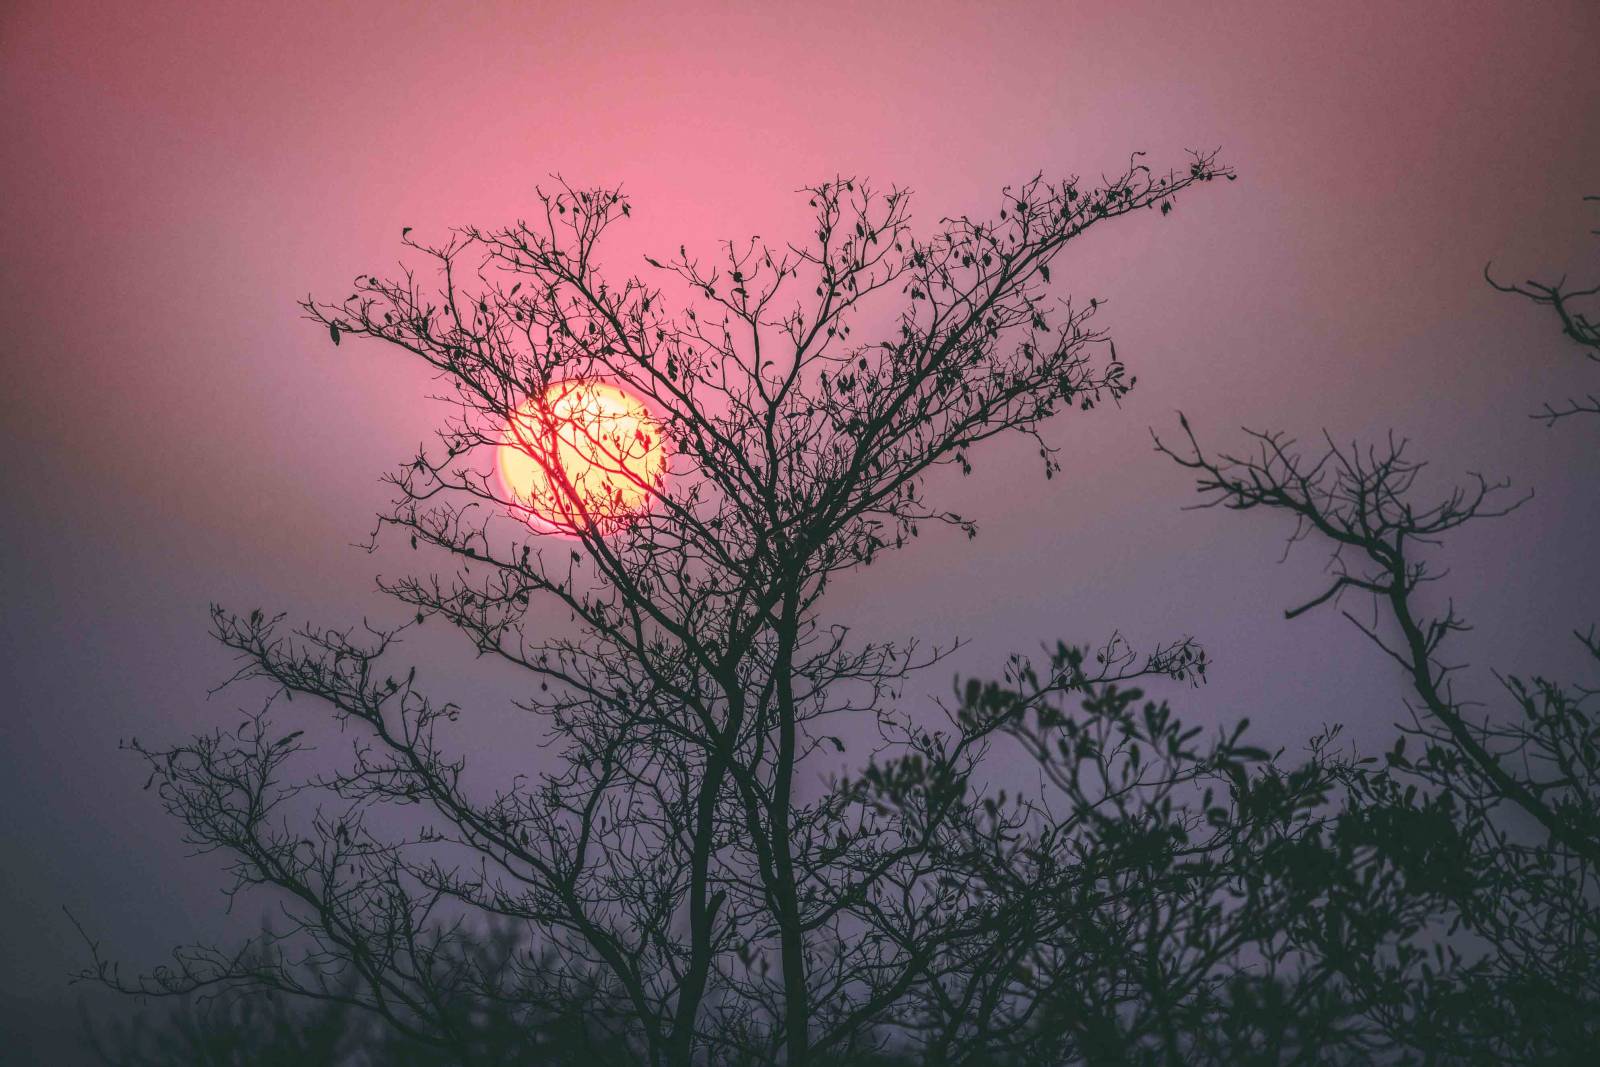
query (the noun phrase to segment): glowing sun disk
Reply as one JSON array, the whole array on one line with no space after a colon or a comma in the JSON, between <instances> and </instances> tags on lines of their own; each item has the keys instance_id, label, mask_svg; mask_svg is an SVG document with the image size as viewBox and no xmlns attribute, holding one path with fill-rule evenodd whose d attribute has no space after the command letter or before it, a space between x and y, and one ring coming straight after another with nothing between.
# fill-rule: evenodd
<instances>
[{"instance_id":1,"label":"glowing sun disk","mask_svg":"<svg viewBox=\"0 0 1600 1067\"><path fill-rule=\"evenodd\" d=\"M570 380L553 383L544 394L525 402L506 426L496 455L497 476L514 513L537 528L571 533L586 527L612 534L646 511L664 473L666 459L660 426L637 396L618 386L600 381Z\"/></svg>"}]
</instances>

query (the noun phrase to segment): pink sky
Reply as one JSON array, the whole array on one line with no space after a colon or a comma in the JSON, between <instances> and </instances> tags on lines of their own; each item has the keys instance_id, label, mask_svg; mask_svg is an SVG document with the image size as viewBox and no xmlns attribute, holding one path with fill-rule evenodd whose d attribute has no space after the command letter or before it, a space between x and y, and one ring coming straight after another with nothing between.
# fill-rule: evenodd
<instances>
[{"instance_id":1,"label":"pink sky","mask_svg":"<svg viewBox=\"0 0 1600 1067\"><path fill-rule=\"evenodd\" d=\"M0 992L17 993L70 963L60 901L131 933L116 947L136 955L212 921L215 883L205 865L187 864L117 737L174 737L207 728L233 704L203 701L227 665L204 639L204 605L214 599L341 623L382 608L369 589L382 562L353 550L387 496L377 477L431 431L436 414L418 369L356 344L334 350L293 305L308 293L338 298L355 274L394 266L401 226L493 225L530 210L532 185L556 170L580 184L624 183L636 210L610 261L624 271L644 252L756 233L775 240L804 235L802 184L845 172L912 187L917 220L990 209L1001 186L1037 172L1096 174L1145 149L1157 165L1181 164L1183 148L1220 146L1241 180L1191 194L1169 219L1131 219L1088 240L1064 272L1077 293L1111 299L1103 318L1141 382L1124 410L1064 421L1052 436L1068 448L1068 477L1047 484L1006 445L976 457L979 477L948 487L950 506L981 518L979 541L937 540L886 562L837 595L837 613L883 634L973 638L967 669L992 670L1007 651L1124 628L1142 642L1193 631L1218 658L1213 685L1180 701L1199 720L1248 714L1286 742L1335 717L1381 727L1399 713L1381 664L1334 616L1282 626L1280 610L1316 579L1314 552L1275 570L1280 529L1230 516L1184 514L1186 479L1149 452L1147 429L1181 406L1213 441L1229 442L1240 423L1351 436L1402 428L1446 472L1485 468L1538 487L1534 509L1460 543L1455 591L1511 661L1587 620L1570 577L1600 514L1575 464L1593 454L1592 427L1547 432L1521 416L1546 399L1593 388L1547 320L1481 284L1490 257L1514 277L1600 270L1583 194L1600 192L1600 10L1590 3L837 4L86 4L22 1L0 12L0 339L8 403L3 436L6 709L0 758L0 956L48 963L0 970ZM11 858L26 853L39 873L23 879Z\"/></svg>"}]
</instances>

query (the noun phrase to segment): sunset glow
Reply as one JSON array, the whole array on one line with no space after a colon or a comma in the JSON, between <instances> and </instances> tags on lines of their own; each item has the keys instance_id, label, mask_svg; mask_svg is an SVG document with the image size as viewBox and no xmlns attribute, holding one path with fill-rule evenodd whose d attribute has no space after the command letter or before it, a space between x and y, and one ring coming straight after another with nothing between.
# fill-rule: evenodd
<instances>
[{"instance_id":1,"label":"sunset glow","mask_svg":"<svg viewBox=\"0 0 1600 1067\"><path fill-rule=\"evenodd\" d=\"M572 533L586 527L613 533L647 509L666 467L660 426L637 395L611 383L568 380L552 384L542 396L526 402L505 429L495 458L499 482L515 513L537 529Z\"/></svg>"}]
</instances>

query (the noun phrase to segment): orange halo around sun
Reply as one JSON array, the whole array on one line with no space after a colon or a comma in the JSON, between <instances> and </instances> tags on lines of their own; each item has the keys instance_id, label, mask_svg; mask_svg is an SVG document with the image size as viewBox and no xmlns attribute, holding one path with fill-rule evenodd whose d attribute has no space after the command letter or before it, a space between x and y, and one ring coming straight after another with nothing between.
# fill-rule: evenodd
<instances>
[{"instance_id":1,"label":"orange halo around sun","mask_svg":"<svg viewBox=\"0 0 1600 1067\"><path fill-rule=\"evenodd\" d=\"M553 383L543 395L525 402L504 429L495 459L500 481L513 513L538 529L569 533L591 528L607 534L616 532L647 510L666 468L661 428L638 396L616 385L592 380L569 380Z\"/></svg>"}]
</instances>

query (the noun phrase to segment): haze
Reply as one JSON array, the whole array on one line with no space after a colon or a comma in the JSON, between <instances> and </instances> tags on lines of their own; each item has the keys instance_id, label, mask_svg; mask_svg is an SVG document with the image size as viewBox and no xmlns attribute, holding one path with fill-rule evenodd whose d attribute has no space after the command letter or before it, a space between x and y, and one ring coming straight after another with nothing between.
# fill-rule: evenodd
<instances>
[{"instance_id":1,"label":"haze","mask_svg":"<svg viewBox=\"0 0 1600 1067\"><path fill-rule=\"evenodd\" d=\"M0 16L0 350L5 376L0 782L0 1030L69 1030L67 971L83 963L66 904L132 966L151 965L177 939L252 928L270 902L252 897L225 921L215 862L189 859L118 738L172 739L230 724L242 696L205 697L230 666L205 635L209 601L342 625L399 610L372 594L373 574L409 561L356 549L388 495L378 476L410 455L440 418L426 375L369 345L340 346L299 319L296 298L341 296L355 273L393 270L402 226L496 225L530 212L533 185L556 170L578 184L623 183L636 208L607 262L625 272L645 253L739 237L800 238L807 215L801 184L847 172L913 188L917 223L996 207L1000 187L1036 173L1099 175L1144 149L1155 166L1181 165L1185 147L1219 147L1241 180L1196 191L1169 217L1131 219L1085 241L1062 267L1066 288L1109 301L1101 317L1140 383L1123 408L1069 415L1051 427L1068 469L1047 483L1023 442L977 451L975 477L943 481L945 506L981 520L978 540L940 534L873 566L832 595L834 616L877 635L972 639L951 669L994 673L1008 652L1122 632L1139 645L1192 632L1215 659L1209 686L1170 695L1196 723L1250 716L1266 740L1293 746L1328 720L1377 737L1402 713L1398 677L1335 612L1283 623L1282 609L1316 592L1322 557L1309 550L1276 567L1284 528L1191 511L1187 478L1150 450L1148 427L1172 427L1179 407L1211 442L1234 443L1240 424L1349 438L1399 430L1443 477L1479 469L1537 489L1527 509L1452 542L1450 592L1478 628L1467 643L1477 684L1493 665L1560 673L1568 630L1592 621L1593 579L1581 580L1600 510L1578 464L1597 447L1592 426L1545 429L1524 414L1587 387L1576 355L1536 307L1491 292L1479 274L1490 258L1511 279L1600 273L1587 194L1600 193L1600 13L1592 3L1095 4L655 5L110 5L12 2ZM459 675L460 742L500 772L537 757L502 741L515 724L497 675L475 672L454 644L413 653Z\"/></svg>"}]
</instances>

